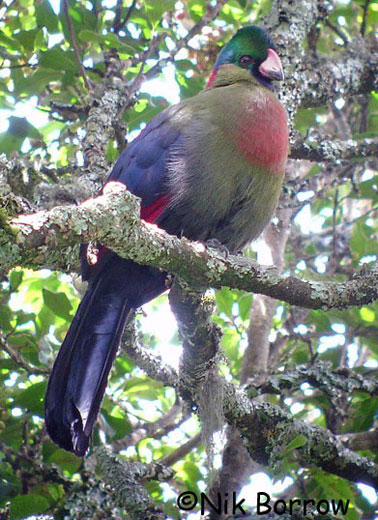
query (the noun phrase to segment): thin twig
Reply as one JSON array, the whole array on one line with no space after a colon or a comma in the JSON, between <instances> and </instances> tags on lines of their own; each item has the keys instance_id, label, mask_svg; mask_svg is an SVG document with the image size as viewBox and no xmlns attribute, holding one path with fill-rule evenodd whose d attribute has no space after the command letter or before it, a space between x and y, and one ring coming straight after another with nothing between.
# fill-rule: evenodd
<instances>
[{"instance_id":1,"label":"thin twig","mask_svg":"<svg viewBox=\"0 0 378 520\"><path fill-rule=\"evenodd\" d=\"M145 75L145 79L150 79L163 69L165 66L174 61L174 58L181 49L187 46L188 42L195 36L200 33L201 29L207 24L215 19L223 7L227 0L219 0L214 7L208 6L205 15L191 28L186 36L177 41L174 49L170 53L169 57L159 60ZM140 57L136 61L132 60L134 65L140 61Z\"/></svg>"},{"instance_id":2,"label":"thin twig","mask_svg":"<svg viewBox=\"0 0 378 520\"><path fill-rule=\"evenodd\" d=\"M201 433L198 433L188 441L184 444L171 453L169 454L159 461L159 463L167 467L172 465L183 458L189 453L193 451L201 442Z\"/></svg>"},{"instance_id":3,"label":"thin twig","mask_svg":"<svg viewBox=\"0 0 378 520\"><path fill-rule=\"evenodd\" d=\"M125 27L128 22L135 7L137 2L137 0L133 0L131 4L126 13L125 17L121 23L120 19L120 15L121 13L119 10L119 18L117 21L117 16L113 26L114 30L117 34L118 33ZM122 2L119 3L122 4ZM117 8L118 10L118 5Z\"/></svg>"},{"instance_id":4,"label":"thin twig","mask_svg":"<svg viewBox=\"0 0 378 520\"><path fill-rule=\"evenodd\" d=\"M332 29L341 39L346 47L347 44L348 46L348 38L344 32L338 27L332 23L327 19L326 21L325 19L325 25Z\"/></svg>"},{"instance_id":5,"label":"thin twig","mask_svg":"<svg viewBox=\"0 0 378 520\"><path fill-rule=\"evenodd\" d=\"M7 6L6 7L6 8L4 12L4 16L0 19L3 20L8 12L16 1L17 0L12 0L10 4Z\"/></svg>"},{"instance_id":6,"label":"thin twig","mask_svg":"<svg viewBox=\"0 0 378 520\"><path fill-rule=\"evenodd\" d=\"M13 349L13 347L8 343L6 339L0 331L0 348L6 352L15 363L19 367L23 368L28 374L43 375L49 374L50 371L48 369L38 368L31 365L26 361L20 353Z\"/></svg>"},{"instance_id":7,"label":"thin twig","mask_svg":"<svg viewBox=\"0 0 378 520\"><path fill-rule=\"evenodd\" d=\"M166 36L164 33L162 33L153 38L150 43L149 48L142 54L141 59L140 68L137 75L129 88L126 103L125 102L118 112L116 120L119 121L123 113L123 112L133 104L133 97L145 79L143 73L146 62L153 53L157 50L161 40Z\"/></svg>"},{"instance_id":8,"label":"thin twig","mask_svg":"<svg viewBox=\"0 0 378 520\"><path fill-rule=\"evenodd\" d=\"M69 31L71 37L72 43L73 48L78 65L86 87L89 92L91 92L92 88L86 74L85 69L81 60L79 49L77 43L73 25L69 12L68 0L63 0L63 9L66 19Z\"/></svg>"},{"instance_id":9,"label":"thin twig","mask_svg":"<svg viewBox=\"0 0 378 520\"><path fill-rule=\"evenodd\" d=\"M121 14L123 5L123 0L117 0L117 4L115 8L115 16L114 20L113 27L114 32L117 32L117 27L119 26L121 18Z\"/></svg>"},{"instance_id":10,"label":"thin twig","mask_svg":"<svg viewBox=\"0 0 378 520\"><path fill-rule=\"evenodd\" d=\"M363 17L360 32L363 37L365 34L367 22L367 15L368 9L370 2L370 0L365 0L365 3L363 7Z\"/></svg>"},{"instance_id":11,"label":"thin twig","mask_svg":"<svg viewBox=\"0 0 378 520\"><path fill-rule=\"evenodd\" d=\"M0 67L0 69L15 69L28 67L32 68L35 68L39 65L37 64L23 63L24 64L11 65L7 66L2 64Z\"/></svg>"},{"instance_id":12,"label":"thin twig","mask_svg":"<svg viewBox=\"0 0 378 520\"><path fill-rule=\"evenodd\" d=\"M338 187L336 187L335 192L333 208L332 219L332 244L333 256L335 260L337 253L337 232L336 227L337 229L337 214L339 201L338 200L338 193L339 195Z\"/></svg>"}]
</instances>

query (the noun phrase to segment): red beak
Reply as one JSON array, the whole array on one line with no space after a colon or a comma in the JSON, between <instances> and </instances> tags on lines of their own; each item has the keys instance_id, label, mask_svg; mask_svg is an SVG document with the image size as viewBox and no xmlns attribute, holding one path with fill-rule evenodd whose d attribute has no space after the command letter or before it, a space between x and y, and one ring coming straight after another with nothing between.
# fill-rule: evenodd
<instances>
[{"instance_id":1,"label":"red beak","mask_svg":"<svg viewBox=\"0 0 378 520\"><path fill-rule=\"evenodd\" d=\"M269 48L267 52L267 57L264 62L263 61L259 67L259 72L264 76L272 80L282 81L284 78L283 70L280 58L277 54L273 49Z\"/></svg>"}]
</instances>

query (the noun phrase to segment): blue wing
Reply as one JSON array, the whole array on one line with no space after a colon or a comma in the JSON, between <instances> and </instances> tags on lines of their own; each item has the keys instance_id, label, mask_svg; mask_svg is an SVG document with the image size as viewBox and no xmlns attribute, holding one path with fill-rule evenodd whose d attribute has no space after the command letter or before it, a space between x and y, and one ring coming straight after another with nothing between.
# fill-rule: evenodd
<instances>
[{"instance_id":1,"label":"blue wing","mask_svg":"<svg viewBox=\"0 0 378 520\"><path fill-rule=\"evenodd\" d=\"M141 218L153 223L166 209L170 201L169 187L167 181L167 164L169 156L180 140L180 132L172 122L172 118L181 109L181 105L175 105L159 113L141 132L136 139L129 144L119 157L105 183L112 181L117 181L123 183L131 193L141 198ZM83 245L81 249L81 258L82 276L84 280L92 279L101 270L113 254L103 246L100 246L96 264L89 266L86 256L87 245Z\"/></svg>"},{"instance_id":2,"label":"blue wing","mask_svg":"<svg viewBox=\"0 0 378 520\"><path fill-rule=\"evenodd\" d=\"M169 197L166 174L166 166L169 155L173 147L177 145L180 133L176 125L172 125L172 118L180 109L180 105L176 105L161 112L142 130L138 137L127 146L118 159L107 181L119 181L126 185L131 192L142 199L142 208L146 208L165 195Z\"/></svg>"}]
</instances>

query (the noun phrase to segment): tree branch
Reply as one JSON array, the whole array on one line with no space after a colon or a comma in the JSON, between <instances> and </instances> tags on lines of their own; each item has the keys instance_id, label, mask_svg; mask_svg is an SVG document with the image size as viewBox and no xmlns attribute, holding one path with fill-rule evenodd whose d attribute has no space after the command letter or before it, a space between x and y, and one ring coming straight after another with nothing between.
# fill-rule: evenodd
<instances>
[{"instance_id":1,"label":"tree branch","mask_svg":"<svg viewBox=\"0 0 378 520\"><path fill-rule=\"evenodd\" d=\"M253 460L261 464L274 466L283 458L287 456L286 447L296 438L300 437L303 441L295 450L291 450L290 457L296 459L300 465L310 467L315 465L326 471L350 480L354 482L363 482L369 485L378 486L378 466L366 457L362 457L344 447L339 438L328 430L292 418L290 414L269 403L252 402L244 391L218 376L217 381L218 387L217 391L223 405L224 416L231 426L236 427L244 438L244 442ZM199 342L195 341L198 326L202 328L203 304L199 310L200 319L198 324L195 319L185 320L185 326L179 325L180 333L183 337L186 348L190 347L193 362L190 366L190 372L203 374L206 369L200 359L203 342L213 343L212 348L206 350L216 352L219 339L210 334ZM192 380L186 378L183 382L184 396L188 394L200 401L203 390L199 384L193 388ZM189 303L189 314L191 307L193 302ZM195 367L195 359L200 360ZM187 305L182 303L182 308ZM192 296L188 295L189 301Z\"/></svg>"},{"instance_id":2,"label":"tree branch","mask_svg":"<svg viewBox=\"0 0 378 520\"><path fill-rule=\"evenodd\" d=\"M296 449L293 454L300 464L310 467L316 465L324 470L356 483L362 482L374 487L378 487L378 466L366 457L362 457L344 447L338 437L329 431L293 418L281 409L268 403L252 404L242 390L237 390L231 383L225 383L224 395L225 417L232 424L238 428L253 459L264 465L276 463L284 456L286 447L291 441L299 436L303 436L304 445Z\"/></svg>"},{"instance_id":3,"label":"tree branch","mask_svg":"<svg viewBox=\"0 0 378 520\"><path fill-rule=\"evenodd\" d=\"M214 358L217 352L221 333L218 327L211 321L211 317L214 310L214 301L195 291L183 286L181 281L176 280L169 294L169 301L178 324L179 332L183 345L183 354L180 367L181 391L187 401L195 400L200 386L209 370L214 366ZM194 390L195 397L186 391L189 389ZM201 346L200 350L197 345Z\"/></svg>"},{"instance_id":4,"label":"tree branch","mask_svg":"<svg viewBox=\"0 0 378 520\"><path fill-rule=\"evenodd\" d=\"M67 206L20 217L12 221L12 229L3 224L3 244L14 242L13 260L14 264L54 267L54 260L51 263L51 251L59 252L54 258L58 265L62 263L61 249L77 242L98 241L124 258L130 258L142 264L153 265L180 276L192 287L198 289L228 287L264 294L305 308L345 308L350 306L367 304L378 298L378 264L374 264L368 272L364 269L351 280L343 282L304 280L297 277L280 274L275 267L265 267L245 257L233 256L224 257L219 251L205 248L203 244L195 243L168 234L156 226L140 220L138 199L128 192L124 186L118 183L109 183L103 195L89 200L79 206ZM3 261L6 267L10 267L6 257Z\"/></svg>"},{"instance_id":5,"label":"tree branch","mask_svg":"<svg viewBox=\"0 0 378 520\"><path fill-rule=\"evenodd\" d=\"M113 29L117 34L122 30L123 30L126 25L127 24L136 5L137 0L132 0L132 2L128 8L125 16L123 20L121 21L122 2L123 1L119 0L117 4L115 21L114 21L113 25Z\"/></svg>"},{"instance_id":6,"label":"tree branch","mask_svg":"<svg viewBox=\"0 0 378 520\"><path fill-rule=\"evenodd\" d=\"M159 461L162 465L166 466L171 466L178 461L185 457L187 454L192 452L201 442L202 438L201 433L195 435L185 443L167 455Z\"/></svg>"},{"instance_id":7,"label":"tree branch","mask_svg":"<svg viewBox=\"0 0 378 520\"><path fill-rule=\"evenodd\" d=\"M74 51L77 63L85 85L89 93L92 91L92 88L85 71L81 58L79 50L77 43L74 29L71 17L69 13L69 9L68 0L63 0L63 9L64 13L67 23L68 28L71 38L72 42L72 46Z\"/></svg>"},{"instance_id":8,"label":"tree branch","mask_svg":"<svg viewBox=\"0 0 378 520\"><path fill-rule=\"evenodd\" d=\"M164 520L166 516L153 502L141 482L144 480L166 480L172 478L173 474L172 470L156 463L148 464L133 462L128 462L111 454L103 448L101 447L95 449L94 454L99 464L104 475L105 481L113 488L116 499L120 507L124 507L132 519L138 520L143 517L146 520Z\"/></svg>"},{"instance_id":9,"label":"tree branch","mask_svg":"<svg viewBox=\"0 0 378 520\"><path fill-rule=\"evenodd\" d=\"M110 140L114 135L114 124L118 119L118 114L125 101L128 96L126 81L121 75L124 65L115 52L109 51L105 56L106 72L105 78L101 84L94 93L87 120L85 124L86 133L82 143L86 162L87 174L82 176L79 180L83 183L83 192L90 195L97 194L108 171L109 166L106 160L105 155L106 148Z\"/></svg>"},{"instance_id":10,"label":"tree branch","mask_svg":"<svg viewBox=\"0 0 378 520\"><path fill-rule=\"evenodd\" d=\"M126 326L121 345L121 349L125 351L138 366L145 371L148 376L158 381L160 381L167 386L177 387L178 383L178 375L172 367L164 363L163 362L160 356L155 355L151 350L143 347L140 343L136 329L134 320L130 320Z\"/></svg>"},{"instance_id":11,"label":"tree branch","mask_svg":"<svg viewBox=\"0 0 378 520\"><path fill-rule=\"evenodd\" d=\"M146 437L153 437L155 440L160 439L174 430L176 430L182 423L188 419L188 415L182 413L182 406L178 399L176 404L175 404L157 420L153 422L142 422L135 425L127 438L122 440L122 442L115 441L112 446L120 449L120 450L124 449L125 445L130 446L134 446L139 443L140 440Z\"/></svg>"},{"instance_id":12,"label":"tree branch","mask_svg":"<svg viewBox=\"0 0 378 520\"><path fill-rule=\"evenodd\" d=\"M294 142L291 146L291 152L290 157L294 159L305 159L318 162L343 160L361 158L378 155L378 138L364 138L359 140L349 139L344 141L330 136L325 136L320 133L314 131L304 138L297 134Z\"/></svg>"},{"instance_id":13,"label":"tree branch","mask_svg":"<svg viewBox=\"0 0 378 520\"><path fill-rule=\"evenodd\" d=\"M341 434L339 437L343 444L347 446L349 449L359 451L366 450L370 450L374 452L378 449L378 428L374 428L376 429L363 432L356 432L345 434Z\"/></svg>"},{"instance_id":14,"label":"tree branch","mask_svg":"<svg viewBox=\"0 0 378 520\"><path fill-rule=\"evenodd\" d=\"M331 100L344 96L350 96L378 89L378 56L377 49L373 47L374 42L370 47L361 39L350 44L344 52L330 58L312 56L304 51L303 43L314 25L320 21L325 21L334 8L334 1L321 2L316 0L306 0L302 2L294 2L290 0L275 1L269 14L263 22L272 36L286 72L286 79L280 91L280 97L288 112L291 122L298 109L325 105Z\"/></svg>"},{"instance_id":15,"label":"tree branch","mask_svg":"<svg viewBox=\"0 0 378 520\"><path fill-rule=\"evenodd\" d=\"M29 374L35 374L46 375L50 373L50 370L46 368L40 368L33 366L16 350L10 345L6 338L0 330L0 348L5 351L14 362L17 366L22 368Z\"/></svg>"},{"instance_id":16,"label":"tree branch","mask_svg":"<svg viewBox=\"0 0 378 520\"><path fill-rule=\"evenodd\" d=\"M256 385L253 381L249 381L250 395L254 397L256 393L260 394L269 393L280 394L284 390L292 390L299 387L302 383L307 382L315 388L319 388L327 394L331 396L341 390L349 394L352 392L365 392L373 397L378 395L378 382L375 377L369 377L365 374L357 372L348 368L341 368L332 370L331 364L319 362L309 367L303 366L289 372L279 373L264 376L265 381L258 381Z\"/></svg>"},{"instance_id":17,"label":"tree branch","mask_svg":"<svg viewBox=\"0 0 378 520\"><path fill-rule=\"evenodd\" d=\"M306 108L324 105L337 98L347 96L370 92L378 89L378 53L372 49L366 49L362 41L355 42L355 47L348 47L348 51L332 59L321 59L309 62L308 69L299 80L303 83L301 107Z\"/></svg>"}]
</instances>

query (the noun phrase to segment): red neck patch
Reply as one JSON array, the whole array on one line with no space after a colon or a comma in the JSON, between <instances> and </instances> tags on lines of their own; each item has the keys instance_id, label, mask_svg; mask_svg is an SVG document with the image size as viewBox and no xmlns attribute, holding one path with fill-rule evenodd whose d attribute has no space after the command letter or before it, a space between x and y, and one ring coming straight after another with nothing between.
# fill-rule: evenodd
<instances>
[{"instance_id":1,"label":"red neck patch","mask_svg":"<svg viewBox=\"0 0 378 520\"><path fill-rule=\"evenodd\" d=\"M283 176L288 153L288 131L286 114L284 109L280 102L272 97L264 94L261 99L254 98L248 103L239 120L236 136L236 141L240 150L246 159L253 164L266 170L275 175Z\"/></svg>"}]
</instances>

